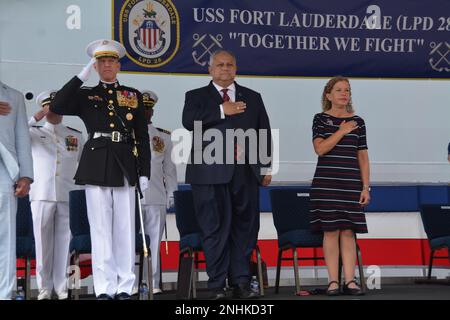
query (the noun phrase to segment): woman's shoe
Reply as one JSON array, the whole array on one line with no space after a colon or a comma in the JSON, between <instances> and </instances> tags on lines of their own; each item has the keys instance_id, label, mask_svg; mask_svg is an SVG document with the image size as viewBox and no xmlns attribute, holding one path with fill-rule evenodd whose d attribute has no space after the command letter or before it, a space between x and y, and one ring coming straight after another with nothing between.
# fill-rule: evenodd
<instances>
[{"instance_id":1,"label":"woman's shoe","mask_svg":"<svg viewBox=\"0 0 450 320\"><path fill-rule=\"evenodd\" d=\"M340 293L339 283L336 281L331 281L330 283L329 281L328 287L326 293L329 296L338 296ZM334 289L330 289L330 286L334 283L338 285L338 287Z\"/></svg>"},{"instance_id":2,"label":"woman's shoe","mask_svg":"<svg viewBox=\"0 0 450 320\"><path fill-rule=\"evenodd\" d=\"M342 292L347 295L352 295L357 296L364 295L364 293L355 280L352 280L345 284L344 284ZM349 288L348 285L350 284L353 283L359 287L357 288Z\"/></svg>"}]
</instances>

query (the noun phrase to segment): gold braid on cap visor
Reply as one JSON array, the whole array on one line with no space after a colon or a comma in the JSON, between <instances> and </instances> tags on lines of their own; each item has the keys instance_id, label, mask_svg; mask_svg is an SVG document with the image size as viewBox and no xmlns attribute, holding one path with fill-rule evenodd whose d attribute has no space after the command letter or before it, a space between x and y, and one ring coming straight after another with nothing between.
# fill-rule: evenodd
<instances>
[{"instance_id":1,"label":"gold braid on cap visor","mask_svg":"<svg viewBox=\"0 0 450 320\"><path fill-rule=\"evenodd\" d=\"M155 103L154 101L144 101L144 107L149 109L154 107Z\"/></svg>"},{"instance_id":2,"label":"gold braid on cap visor","mask_svg":"<svg viewBox=\"0 0 450 320\"><path fill-rule=\"evenodd\" d=\"M41 103L42 108L43 107L48 104L50 104L52 100L51 98L46 98L48 99L44 99Z\"/></svg>"},{"instance_id":3,"label":"gold braid on cap visor","mask_svg":"<svg viewBox=\"0 0 450 320\"><path fill-rule=\"evenodd\" d=\"M96 58L109 57L113 57L118 59L119 57L118 53L113 51L98 51L100 52L95 52L94 57Z\"/></svg>"}]
</instances>

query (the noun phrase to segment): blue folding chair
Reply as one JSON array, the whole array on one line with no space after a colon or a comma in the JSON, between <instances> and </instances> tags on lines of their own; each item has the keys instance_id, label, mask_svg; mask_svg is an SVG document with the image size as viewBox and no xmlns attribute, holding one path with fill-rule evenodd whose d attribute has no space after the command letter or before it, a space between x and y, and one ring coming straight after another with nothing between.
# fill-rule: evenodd
<instances>
[{"instance_id":1,"label":"blue folding chair","mask_svg":"<svg viewBox=\"0 0 450 320\"><path fill-rule=\"evenodd\" d=\"M69 214L70 228L72 235L69 248L71 264L75 265L75 269L74 272L78 272L80 267L89 267L92 265L84 263L81 266L79 258L81 254L91 254L91 245L90 228L87 213L85 190L74 190L69 192ZM80 283L78 282L69 287L69 298L72 299L72 289L74 289L74 296L75 300L79 300L79 293ZM75 281L80 281L79 275L75 274Z\"/></svg>"},{"instance_id":2,"label":"blue folding chair","mask_svg":"<svg viewBox=\"0 0 450 320\"><path fill-rule=\"evenodd\" d=\"M179 248L179 261L178 278L177 282L179 288L184 276L189 278L190 287L188 297L189 299L192 292L192 298L196 299L196 283L195 279L197 278L199 263L205 263L205 260L199 260L199 253L203 251L201 236L201 231L196 218L192 192L192 190L178 190L174 192L174 202L176 218L176 224L180 235ZM261 296L264 296L264 292L262 266L260 250L258 246L256 246L257 265L259 282L259 292ZM193 270L187 275L182 273L181 269L183 258L187 256L192 266L186 269Z\"/></svg>"},{"instance_id":3,"label":"blue folding chair","mask_svg":"<svg viewBox=\"0 0 450 320\"><path fill-rule=\"evenodd\" d=\"M32 214L30 205L29 196L18 198L16 221L16 257L25 260L25 267L18 267L17 270L25 270L25 283L23 284L25 293L25 299L29 299L30 297L31 260L35 259L35 243L33 229Z\"/></svg>"},{"instance_id":4,"label":"blue folding chair","mask_svg":"<svg viewBox=\"0 0 450 320\"><path fill-rule=\"evenodd\" d=\"M174 203L176 219L176 225L180 235L179 246L179 264L177 282L177 295L179 299L184 297L188 299L197 297L196 286L196 280L198 272L199 263L205 263L205 260L199 260L199 253L203 251L200 229L196 220L192 192L191 190L179 190L174 192ZM182 283L188 283L188 287L185 294L180 292L185 288L182 288ZM185 270L182 269L185 260L188 264Z\"/></svg>"},{"instance_id":5,"label":"blue folding chair","mask_svg":"<svg viewBox=\"0 0 450 320\"><path fill-rule=\"evenodd\" d=\"M298 268L298 260L324 260L324 257L298 257L297 248L321 248L323 245L323 233L314 233L310 231L309 206L309 189L271 189L270 194L272 209L272 214L278 237L278 253L276 277L275 293L279 293L279 288L281 265L281 261L293 261L294 275L296 289L296 293L300 293L300 282ZM356 243L357 257L362 291L365 292L365 284L360 249ZM283 258L283 253L288 250L292 250L292 258L288 257ZM342 267L341 261L339 261L339 275L341 275Z\"/></svg>"},{"instance_id":6,"label":"blue folding chair","mask_svg":"<svg viewBox=\"0 0 450 320\"><path fill-rule=\"evenodd\" d=\"M421 209L420 211L423 225L429 241L429 245L431 250L430 254L427 280L430 280L433 266L434 259L450 259L450 254L445 256L435 256L436 251L443 248L450 250L450 205L428 204L430 205L421 205Z\"/></svg>"}]
</instances>

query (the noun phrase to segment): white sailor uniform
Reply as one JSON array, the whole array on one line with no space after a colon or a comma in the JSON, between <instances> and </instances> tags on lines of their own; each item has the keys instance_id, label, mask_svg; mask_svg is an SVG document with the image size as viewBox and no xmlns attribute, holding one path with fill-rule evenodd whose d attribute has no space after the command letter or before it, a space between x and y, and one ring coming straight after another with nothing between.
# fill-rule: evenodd
<instances>
[{"instance_id":1,"label":"white sailor uniform","mask_svg":"<svg viewBox=\"0 0 450 320\"><path fill-rule=\"evenodd\" d=\"M150 141L151 157L151 174L149 188L144 192L144 196L142 202L144 217L144 225L145 233L149 235L150 239L150 247L152 259L153 283L153 288L160 288L160 241L161 241L166 219L166 207L170 207L169 203L173 203L173 193L177 188L177 178L176 167L171 159L172 145L170 132L162 129L156 128L150 123L148 129Z\"/></svg>"},{"instance_id":2,"label":"white sailor uniform","mask_svg":"<svg viewBox=\"0 0 450 320\"><path fill-rule=\"evenodd\" d=\"M33 116L29 121L33 161L35 182L31 186L30 195L36 251L36 278L39 291L38 299L50 299L53 288L59 299L67 299L67 288L66 271L68 264L69 244L71 237L69 223L69 191L79 189L74 183L74 177L84 143L82 133L61 124L55 125L47 122L42 126L35 126L36 121Z\"/></svg>"}]
</instances>

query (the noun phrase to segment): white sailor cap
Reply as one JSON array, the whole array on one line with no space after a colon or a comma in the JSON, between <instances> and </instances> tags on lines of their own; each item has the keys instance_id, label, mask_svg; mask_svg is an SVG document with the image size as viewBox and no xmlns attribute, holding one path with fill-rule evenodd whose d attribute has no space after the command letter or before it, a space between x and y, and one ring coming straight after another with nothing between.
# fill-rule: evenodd
<instances>
[{"instance_id":1,"label":"white sailor cap","mask_svg":"<svg viewBox=\"0 0 450 320\"><path fill-rule=\"evenodd\" d=\"M36 101L37 105L43 107L48 104L53 100L55 96L57 91L55 90L48 90L43 92L42 92L37 96Z\"/></svg>"},{"instance_id":2,"label":"white sailor cap","mask_svg":"<svg viewBox=\"0 0 450 320\"><path fill-rule=\"evenodd\" d=\"M125 49L123 45L117 41L104 39L100 39L92 42L88 45L86 49L87 53L91 58L93 57L97 58L106 57L113 57L118 59L122 58L125 54Z\"/></svg>"},{"instance_id":3,"label":"white sailor cap","mask_svg":"<svg viewBox=\"0 0 450 320\"><path fill-rule=\"evenodd\" d=\"M153 91L149 90L143 90L141 91L143 98L144 106L146 107L153 108L153 107L156 103L158 100L158 96Z\"/></svg>"}]
</instances>

